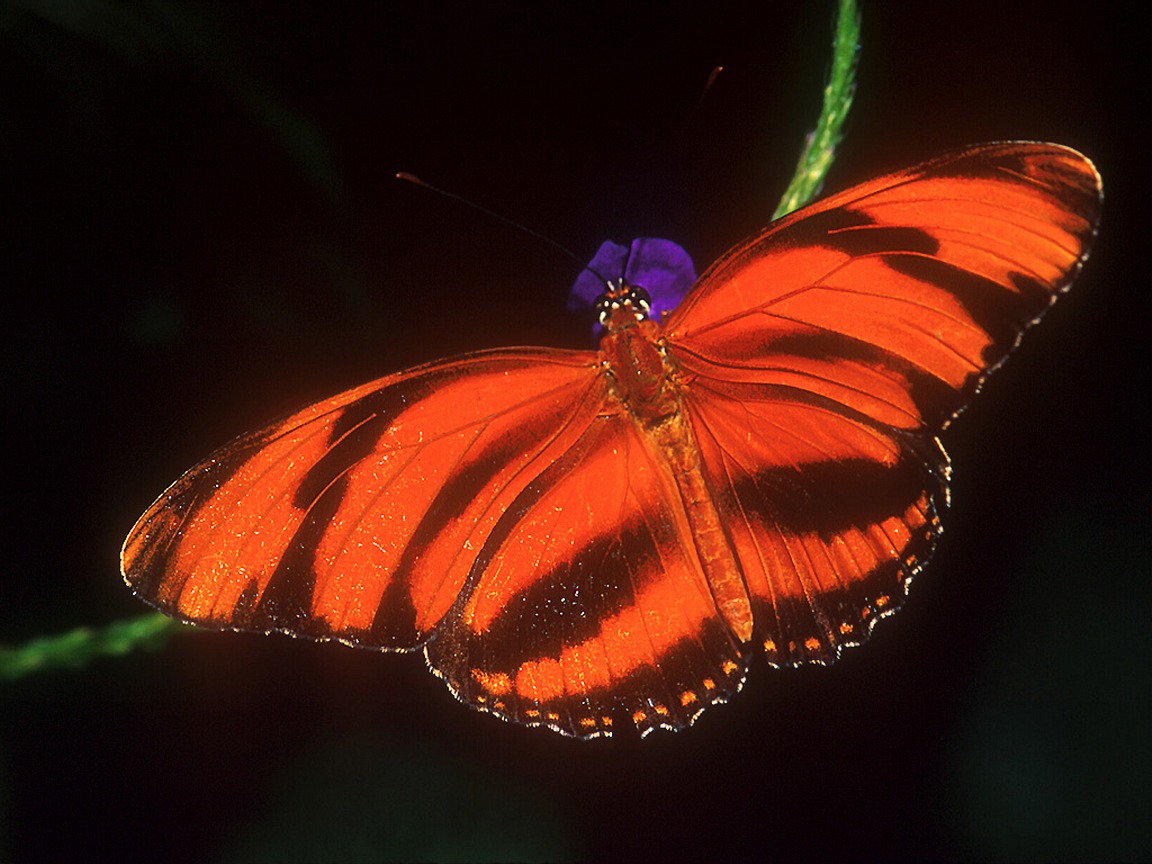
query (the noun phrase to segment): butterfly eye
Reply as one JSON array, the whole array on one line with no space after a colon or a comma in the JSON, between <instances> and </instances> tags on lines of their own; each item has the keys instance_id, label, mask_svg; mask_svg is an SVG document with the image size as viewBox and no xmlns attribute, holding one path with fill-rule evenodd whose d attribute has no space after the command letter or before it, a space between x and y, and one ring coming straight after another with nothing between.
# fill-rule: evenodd
<instances>
[{"instance_id":1,"label":"butterfly eye","mask_svg":"<svg viewBox=\"0 0 1152 864\"><path fill-rule=\"evenodd\" d=\"M595 307L600 325L612 329L609 322L614 322L616 327L625 326L651 318L651 297L643 287L628 284L621 279L614 283L609 281L607 290L596 300Z\"/></svg>"}]
</instances>

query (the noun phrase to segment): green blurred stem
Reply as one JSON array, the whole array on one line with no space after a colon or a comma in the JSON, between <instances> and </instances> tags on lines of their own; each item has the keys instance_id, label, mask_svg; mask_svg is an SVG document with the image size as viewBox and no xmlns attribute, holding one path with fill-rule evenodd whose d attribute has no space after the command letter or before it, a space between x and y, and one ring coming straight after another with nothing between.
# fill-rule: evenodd
<instances>
[{"instance_id":1,"label":"green blurred stem","mask_svg":"<svg viewBox=\"0 0 1152 864\"><path fill-rule=\"evenodd\" d=\"M160 613L153 613L113 623L101 629L83 627L59 635L36 638L17 648L0 648L0 680L12 680L46 670L83 666L98 656L123 655L142 647L156 647L163 643L168 635L186 626Z\"/></svg>"},{"instance_id":2,"label":"green blurred stem","mask_svg":"<svg viewBox=\"0 0 1152 864\"><path fill-rule=\"evenodd\" d=\"M835 157L836 149L842 139L844 123L852 103L856 85L855 76L859 51L860 14L855 0L840 0L834 28L832 62L825 88L821 114L815 128L808 136L792 179L772 218L777 219L809 203L818 194Z\"/></svg>"}]
</instances>

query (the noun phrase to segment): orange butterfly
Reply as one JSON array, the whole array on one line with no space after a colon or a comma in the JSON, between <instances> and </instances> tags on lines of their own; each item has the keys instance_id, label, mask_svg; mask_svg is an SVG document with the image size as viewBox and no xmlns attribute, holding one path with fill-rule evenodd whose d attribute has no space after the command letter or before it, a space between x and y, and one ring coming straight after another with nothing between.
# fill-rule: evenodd
<instances>
[{"instance_id":1,"label":"orange butterfly","mask_svg":"<svg viewBox=\"0 0 1152 864\"><path fill-rule=\"evenodd\" d=\"M139 596L172 616L216 628L273 631L388 651L422 650L429 666L461 701L505 719L581 737L611 734L614 728L678 729L739 690L754 651L778 666L830 662L897 607L933 549L948 494L949 461L937 437L1079 270L1097 226L1101 181L1091 162L1072 149L1044 143L999 143L970 148L858 186L782 218L714 263L662 323L651 318L644 286L609 280L597 307L606 332L597 352L534 348L489 350L420 366L335 396L225 446L177 480L143 515L124 543L121 571Z\"/></svg>"}]
</instances>

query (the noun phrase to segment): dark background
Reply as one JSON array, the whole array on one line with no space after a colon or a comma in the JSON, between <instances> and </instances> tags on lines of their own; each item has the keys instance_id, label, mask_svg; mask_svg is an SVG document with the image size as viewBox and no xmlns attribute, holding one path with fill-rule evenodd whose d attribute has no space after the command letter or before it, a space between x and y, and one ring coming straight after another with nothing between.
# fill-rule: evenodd
<instances>
[{"instance_id":1,"label":"dark background","mask_svg":"<svg viewBox=\"0 0 1152 864\"><path fill-rule=\"evenodd\" d=\"M507 725L458 705L419 660L249 634L180 635L161 648L3 684L0 690L0 859L222 861L781 858L1148 859L1152 854L1149 507L1148 432L1147 58L1131 48L1146 25L1076 3L865 4L860 92L830 190L971 142L1010 138L1055 140L1095 158L1108 190L1101 236L1082 278L946 437L957 471L943 544L903 610L835 667L776 673L757 662L741 695L682 734L584 743ZM509 344L583 345L588 331L563 311L578 265L546 245L391 177L407 169L553 237L588 258L602 240L662 235L686 245L700 267L766 222L816 114L828 56L832 3L654 4L453 4L88 2L0 4L0 185L6 472L0 643L9 644L144 613L118 576L118 547L137 516L179 472L231 437L317 398L436 356ZM728 67L699 111L691 109L712 66Z\"/></svg>"}]
</instances>

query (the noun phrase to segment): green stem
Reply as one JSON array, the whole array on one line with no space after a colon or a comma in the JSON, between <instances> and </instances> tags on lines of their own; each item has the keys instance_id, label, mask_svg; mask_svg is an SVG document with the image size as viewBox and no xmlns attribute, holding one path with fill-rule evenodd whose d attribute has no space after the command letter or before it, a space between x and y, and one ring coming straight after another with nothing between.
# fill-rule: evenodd
<instances>
[{"instance_id":1,"label":"green stem","mask_svg":"<svg viewBox=\"0 0 1152 864\"><path fill-rule=\"evenodd\" d=\"M822 111L816 126L808 136L794 175L773 216L777 219L807 204L818 194L835 157L836 149L842 139L844 122L851 106L855 90L855 75L859 50L860 14L855 0L840 0L834 30L832 63L824 93Z\"/></svg>"},{"instance_id":2,"label":"green stem","mask_svg":"<svg viewBox=\"0 0 1152 864\"><path fill-rule=\"evenodd\" d=\"M135 618L112 623L101 629L82 627L60 635L36 638L17 648L0 648L0 680L12 680L45 670L83 666L98 656L123 655L140 647L159 646L168 635L184 627L184 625L160 613L152 613Z\"/></svg>"}]
</instances>

